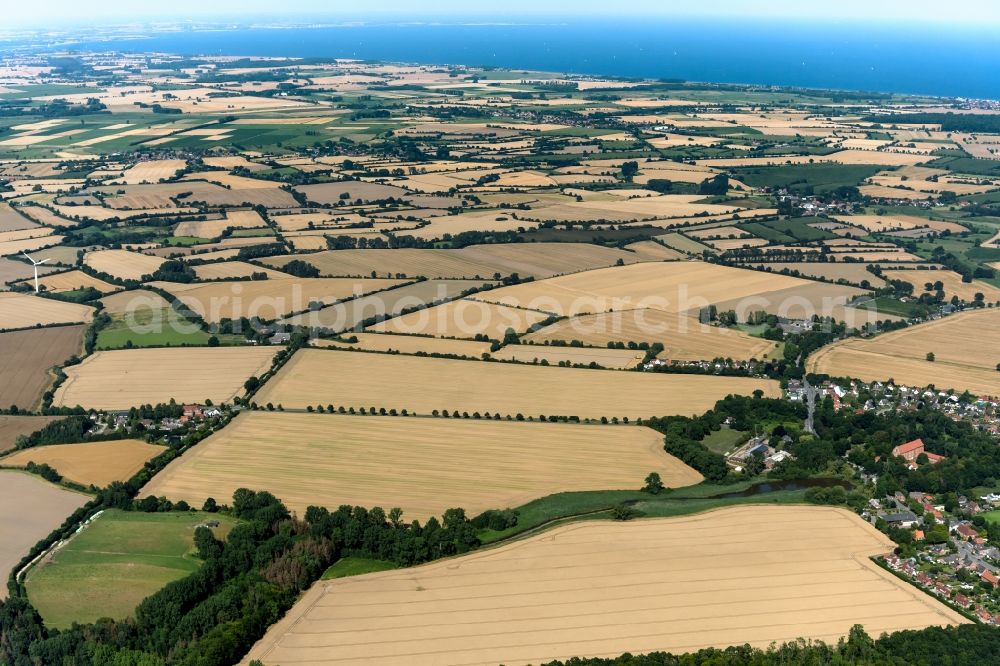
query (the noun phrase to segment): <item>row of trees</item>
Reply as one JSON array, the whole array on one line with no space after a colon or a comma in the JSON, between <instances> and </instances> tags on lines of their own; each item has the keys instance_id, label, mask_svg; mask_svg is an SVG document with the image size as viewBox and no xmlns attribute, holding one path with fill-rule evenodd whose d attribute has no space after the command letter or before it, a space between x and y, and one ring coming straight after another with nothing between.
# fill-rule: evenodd
<instances>
[{"instance_id":1,"label":"row of trees","mask_svg":"<svg viewBox=\"0 0 1000 666\"><path fill-rule=\"evenodd\" d=\"M847 637L832 645L820 641L808 642L801 639L765 648L757 648L746 645L724 648L706 648L693 653L679 654L656 652L643 655L626 654L610 658L578 658L548 662L545 666L760 666L801 664L839 666L929 666L933 665L972 666L1000 662L1000 629L986 625L968 624L948 627L931 627L917 631L901 631L872 639L859 624L852 627Z\"/></svg>"}]
</instances>

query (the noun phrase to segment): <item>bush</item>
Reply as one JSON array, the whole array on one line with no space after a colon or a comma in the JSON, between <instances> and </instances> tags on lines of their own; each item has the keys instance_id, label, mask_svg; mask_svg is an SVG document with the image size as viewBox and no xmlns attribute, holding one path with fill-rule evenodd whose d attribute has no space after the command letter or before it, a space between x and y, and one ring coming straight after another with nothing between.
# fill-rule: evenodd
<instances>
[{"instance_id":1,"label":"bush","mask_svg":"<svg viewBox=\"0 0 1000 666\"><path fill-rule=\"evenodd\" d=\"M484 512L471 520L472 525L478 529L488 529L496 531L500 531L514 527L518 524L518 512L512 509L496 510L491 509Z\"/></svg>"}]
</instances>

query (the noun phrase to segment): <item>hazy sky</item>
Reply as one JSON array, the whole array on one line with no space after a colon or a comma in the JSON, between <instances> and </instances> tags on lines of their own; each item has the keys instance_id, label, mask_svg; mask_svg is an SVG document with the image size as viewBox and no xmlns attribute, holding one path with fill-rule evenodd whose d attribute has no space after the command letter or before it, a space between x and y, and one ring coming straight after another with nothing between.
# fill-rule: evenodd
<instances>
[{"instance_id":1,"label":"hazy sky","mask_svg":"<svg viewBox=\"0 0 1000 666\"><path fill-rule=\"evenodd\" d=\"M494 19L535 16L572 18L599 15L767 17L944 22L1000 23L1000 3L996 0L954 0L944 3L939 0L631 0L627 2L609 2L605 0L505 0L501 3L483 3L466 0L366 0L362 2L334 0L170 0L166 2L133 0L38 0L31 2L4 0L2 4L3 24L54 26L69 20L111 21L167 17L191 19L213 17L235 19L252 15L268 15L293 20L305 14L327 14L353 18L365 16L393 19L468 17L476 16Z\"/></svg>"}]
</instances>

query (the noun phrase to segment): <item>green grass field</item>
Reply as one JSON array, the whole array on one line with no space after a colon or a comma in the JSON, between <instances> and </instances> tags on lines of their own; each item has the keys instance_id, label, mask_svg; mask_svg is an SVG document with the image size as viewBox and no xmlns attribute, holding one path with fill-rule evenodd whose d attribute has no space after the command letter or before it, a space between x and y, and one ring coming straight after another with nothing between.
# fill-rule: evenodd
<instances>
[{"instance_id":1,"label":"green grass field","mask_svg":"<svg viewBox=\"0 0 1000 666\"><path fill-rule=\"evenodd\" d=\"M984 159L979 159L966 156L961 157L943 157L929 163L928 166L935 168L942 168L956 173L991 176L995 176L1000 175L1000 160Z\"/></svg>"},{"instance_id":2,"label":"green grass field","mask_svg":"<svg viewBox=\"0 0 1000 666\"><path fill-rule=\"evenodd\" d=\"M130 320L120 317L114 317L109 325L99 331L96 344L97 350L107 350L128 348L130 342L132 347L151 347L188 345L201 346L207 345L211 334L199 329L195 324L185 320L180 322L176 327L170 324L180 317L168 309L161 310L137 310ZM221 345L238 345L246 343L242 336L226 335L218 335Z\"/></svg>"},{"instance_id":3,"label":"green grass field","mask_svg":"<svg viewBox=\"0 0 1000 666\"><path fill-rule=\"evenodd\" d=\"M321 577L322 580L328 580L371 573L395 569L398 567L393 563L385 561L372 559L353 557L344 557L327 569Z\"/></svg>"},{"instance_id":4,"label":"green grass field","mask_svg":"<svg viewBox=\"0 0 1000 666\"><path fill-rule=\"evenodd\" d=\"M517 508L518 514L518 525L502 531L483 530L477 535L485 543L492 543L528 532L542 525L550 526L582 519L609 519L613 506L623 503L629 504L646 516L655 517L666 517L684 515L721 507L752 503L767 504L805 503L805 490L788 491L784 490L747 497L713 498L714 495L745 490L752 485L751 481L728 485L703 484L666 491L658 495L653 495L637 490L593 491L560 493L541 498Z\"/></svg>"},{"instance_id":5,"label":"green grass field","mask_svg":"<svg viewBox=\"0 0 1000 666\"><path fill-rule=\"evenodd\" d=\"M748 231L756 235L771 241L781 243L797 241L804 241L827 240L835 237L835 235L827 231L808 226L823 221L819 219L806 217L808 218L793 218L767 221L758 223L748 223L740 226Z\"/></svg>"},{"instance_id":6,"label":"green grass field","mask_svg":"<svg viewBox=\"0 0 1000 666\"><path fill-rule=\"evenodd\" d=\"M701 254L706 251L714 253L714 249L693 239L678 233L669 233L657 237L657 240L666 246L679 251L688 253Z\"/></svg>"},{"instance_id":7,"label":"green grass field","mask_svg":"<svg viewBox=\"0 0 1000 666\"><path fill-rule=\"evenodd\" d=\"M874 310L880 313L910 318L909 317L921 316L926 313L927 307L913 301L905 303L894 298L885 296L863 302L857 305L858 308L868 310Z\"/></svg>"},{"instance_id":8,"label":"green grass field","mask_svg":"<svg viewBox=\"0 0 1000 666\"><path fill-rule=\"evenodd\" d=\"M221 526L215 530L217 538L223 538L235 523L234 519L216 514L171 512L153 514L108 510L54 555L50 561L33 569L26 579L27 594L49 627L66 628L74 622L93 622L104 616L122 620L131 615L138 603L170 582L179 579L196 570L200 563L193 550L193 528L207 520L219 520Z\"/></svg>"},{"instance_id":9,"label":"green grass field","mask_svg":"<svg viewBox=\"0 0 1000 666\"><path fill-rule=\"evenodd\" d=\"M990 523L1000 523L1000 509L991 511L981 514L986 521Z\"/></svg>"},{"instance_id":10,"label":"green grass field","mask_svg":"<svg viewBox=\"0 0 1000 666\"><path fill-rule=\"evenodd\" d=\"M724 454L732 449L747 437L747 433L741 431L724 428L711 433L702 440L702 444L715 453Z\"/></svg>"},{"instance_id":11,"label":"green grass field","mask_svg":"<svg viewBox=\"0 0 1000 666\"><path fill-rule=\"evenodd\" d=\"M864 180L880 171L882 167L867 165L849 165L826 163L770 166L736 168L731 170L732 176L753 187L784 187L796 193L804 194L809 192L822 193L844 186L857 186Z\"/></svg>"}]
</instances>

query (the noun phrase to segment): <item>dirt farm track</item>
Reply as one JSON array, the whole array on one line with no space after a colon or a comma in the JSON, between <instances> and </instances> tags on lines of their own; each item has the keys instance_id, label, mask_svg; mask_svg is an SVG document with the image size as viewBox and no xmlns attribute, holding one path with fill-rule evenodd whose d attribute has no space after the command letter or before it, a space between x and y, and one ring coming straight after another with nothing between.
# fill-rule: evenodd
<instances>
[{"instance_id":1,"label":"dirt farm track","mask_svg":"<svg viewBox=\"0 0 1000 666\"><path fill-rule=\"evenodd\" d=\"M892 542L849 511L826 507L786 506L745 506L679 518L570 524L494 549L401 571L392 571L317 583L244 659L285 666L356 664L450 666L537 664L578 655L594 657L665 650L677 653L708 647L748 643L757 647L802 637L834 642L859 623L871 634L965 622L961 616L885 571L867 558L891 550Z\"/></svg>"}]
</instances>

